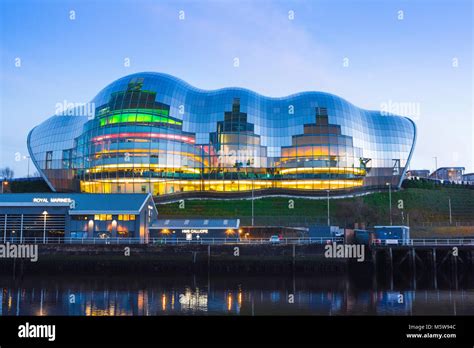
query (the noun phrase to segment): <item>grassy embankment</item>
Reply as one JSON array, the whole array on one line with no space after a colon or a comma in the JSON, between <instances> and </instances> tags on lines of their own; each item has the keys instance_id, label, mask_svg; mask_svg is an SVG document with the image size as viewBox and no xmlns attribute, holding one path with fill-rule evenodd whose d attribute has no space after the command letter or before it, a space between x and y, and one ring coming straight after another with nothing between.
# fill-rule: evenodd
<instances>
[{"instance_id":1,"label":"grassy embankment","mask_svg":"<svg viewBox=\"0 0 474 348\"><path fill-rule=\"evenodd\" d=\"M438 235L442 236L465 235L474 235L474 226L439 226L444 224L449 225L449 199L451 199L451 205L453 225L457 223L474 222L474 189L438 187L432 189L412 188L404 189L392 193L392 215L394 224L406 224L408 219L413 232L420 237ZM320 200L299 198L270 197L254 200L255 224L262 225L295 224L299 222L312 223L327 223L327 202L324 198ZM389 223L389 192L383 192L354 198L334 199L330 200L331 223L349 227L355 222L364 223L368 226ZM251 200L185 200L184 208L180 209L178 203L162 204L157 206L161 217L178 218L220 217L241 219L241 225L249 225L251 220ZM400 199L403 203L403 210L398 208ZM290 200L294 202L293 209Z\"/></svg>"}]
</instances>

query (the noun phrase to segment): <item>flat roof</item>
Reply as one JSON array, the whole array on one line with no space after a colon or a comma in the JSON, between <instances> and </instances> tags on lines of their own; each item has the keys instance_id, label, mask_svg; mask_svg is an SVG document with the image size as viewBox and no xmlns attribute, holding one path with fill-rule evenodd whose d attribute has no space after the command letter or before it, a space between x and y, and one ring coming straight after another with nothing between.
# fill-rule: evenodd
<instances>
[{"instance_id":1,"label":"flat roof","mask_svg":"<svg viewBox=\"0 0 474 348\"><path fill-rule=\"evenodd\" d=\"M239 228L240 224L240 219L159 219L149 226L150 229L235 229Z\"/></svg>"},{"instance_id":2,"label":"flat roof","mask_svg":"<svg viewBox=\"0 0 474 348\"><path fill-rule=\"evenodd\" d=\"M435 172L441 170L463 170L464 172L465 168L466 167L458 167L455 166L451 167L440 167L435 170Z\"/></svg>"},{"instance_id":3,"label":"flat roof","mask_svg":"<svg viewBox=\"0 0 474 348\"><path fill-rule=\"evenodd\" d=\"M0 206L7 207L49 207L60 206L69 207L73 201L75 208L70 210L70 215L87 214L99 214L103 213L112 214L137 214L142 210L146 202L151 196L150 194L143 194L139 193L135 194L99 194L77 193L9 193L7 194L0 194Z\"/></svg>"}]
</instances>

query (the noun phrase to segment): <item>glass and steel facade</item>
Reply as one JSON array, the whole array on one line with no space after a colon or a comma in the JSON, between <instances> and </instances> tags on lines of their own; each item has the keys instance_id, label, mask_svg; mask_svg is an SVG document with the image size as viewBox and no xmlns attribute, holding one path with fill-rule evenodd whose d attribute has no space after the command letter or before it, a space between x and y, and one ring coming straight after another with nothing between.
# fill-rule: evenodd
<instances>
[{"instance_id":1,"label":"glass and steel facade","mask_svg":"<svg viewBox=\"0 0 474 348\"><path fill-rule=\"evenodd\" d=\"M66 114L53 116L33 129L28 136L28 147L34 163L53 190L104 193L130 193L150 192L155 195L192 191L234 192L269 189L273 192L301 192L311 194L327 190L346 192L360 190L386 188L387 182L396 187L400 185L411 157L416 139L416 127L410 119L361 109L334 95L320 92L304 92L280 98L270 98L242 88L227 88L210 91L198 89L173 76L157 73L138 73L121 78L106 87L91 101L93 116L81 114L80 107Z\"/></svg>"}]
</instances>

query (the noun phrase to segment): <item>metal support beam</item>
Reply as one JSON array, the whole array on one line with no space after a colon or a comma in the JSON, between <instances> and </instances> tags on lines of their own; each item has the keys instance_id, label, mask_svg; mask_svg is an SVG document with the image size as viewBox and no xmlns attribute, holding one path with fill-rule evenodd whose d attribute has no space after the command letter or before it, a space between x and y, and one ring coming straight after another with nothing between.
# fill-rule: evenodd
<instances>
[{"instance_id":1,"label":"metal support beam","mask_svg":"<svg viewBox=\"0 0 474 348\"><path fill-rule=\"evenodd\" d=\"M432 251L432 263L433 275L434 289L437 289L437 257L436 248L433 248Z\"/></svg>"},{"instance_id":2,"label":"metal support beam","mask_svg":"<svg viewBox=\"0 0 474 348\"><path fill-rule=\"evenodd\" d=\"M416 289L416 252L414 246L411 250L410 254L413 277L413 288Z\"/></svg>"},{"instance_id":3,"label":"metal support beam","mask_svg":"<svg viewBox=\"0 0 474 348\"><path fill-rule=\"evenodd\" d=\"M293 269L295 268L295 264L296 248L296 244L293 244L292 247L292 263Z\"/></svg>"},{"instance_id":4,"label":"metal support beam","mask_svg":"<svg viewBox=\"0 0 474 348\"><path fill-rule=\"evenodd\" d=\"M210 269L211 253L211 246L209 243L208 248L208 270Z\"/></svg>"},{"instance_id":5,"label":"metal support beam","mask_svg":"<svg viewBox=\"0 0 474 348\"><path fill-rule=\"evenodd\" d=\"M377 287L377 254L376 256L377 251L374 247L371 252L372 252L372 261L373 265L372 280L372 285L373 289L376 289Z\"/></svg>"},{"instance_id":6,"label":"metal support beam","mask_svg":"<svg viewBox=\"0 0 474 348\"><path fill-rule=\"evenodd\" d=\"M389 267L390 273L389 271L390 283L390 289L393 290L394 283L393 278L393 251L391 247L390 247L388 251L389 261Z\"/></svg>"},{"instance_id":7,"label":"metal support beam","mask_svg":"<svg viewBox=\"0 0 474 348\"><path fill-rule=\"evenodd\" d=\"M21 218L20 231L20 243L22 243L23 237L23 222L24 216L25 215L21 214Z\"/></svg>"},{"instance_id":8,"label":"metal support beam","mask_svg":"<svg viewBox=\"0 0 474 348\"><path fill-rule=\"evenodd\" d=\"M4 239L3 241L5 245L6 242L6 238L7 224L8 214L5 214L4 229L4 236L3 240Z\"/></svg>"},{"instance_id":9,"label":"metal support beam","mask_svg":"<svg viewBox=\"0 0 474 348\"><path fill-rule=\"evenodd\" d=\"M452 253L453 265L453 274L455 286L456 290L458 290L458 256L456 256L453 254Z\"/></svg>"}]
</instances>

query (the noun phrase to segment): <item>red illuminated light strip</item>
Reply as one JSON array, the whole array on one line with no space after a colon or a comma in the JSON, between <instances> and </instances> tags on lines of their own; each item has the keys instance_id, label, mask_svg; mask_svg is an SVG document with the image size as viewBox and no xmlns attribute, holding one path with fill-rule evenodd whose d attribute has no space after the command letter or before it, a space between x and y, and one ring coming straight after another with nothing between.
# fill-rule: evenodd
<instances>
[{"instance_id":1,"label":"red illuminated light strip","mask_svg":"<svg viewBox=\"0 0 474 348\"><path fill-rule=\"evenodd\" d=\"M137 133L124 133L112 134L94 137L92 140L94 142L110 139L121 138L128 138L126 137L135 138L156 138L181 141L187 143L194 144L196 140L190 137L172 134L154 133L149 133L139 132Z\"/></svg>"}]
</instances>

